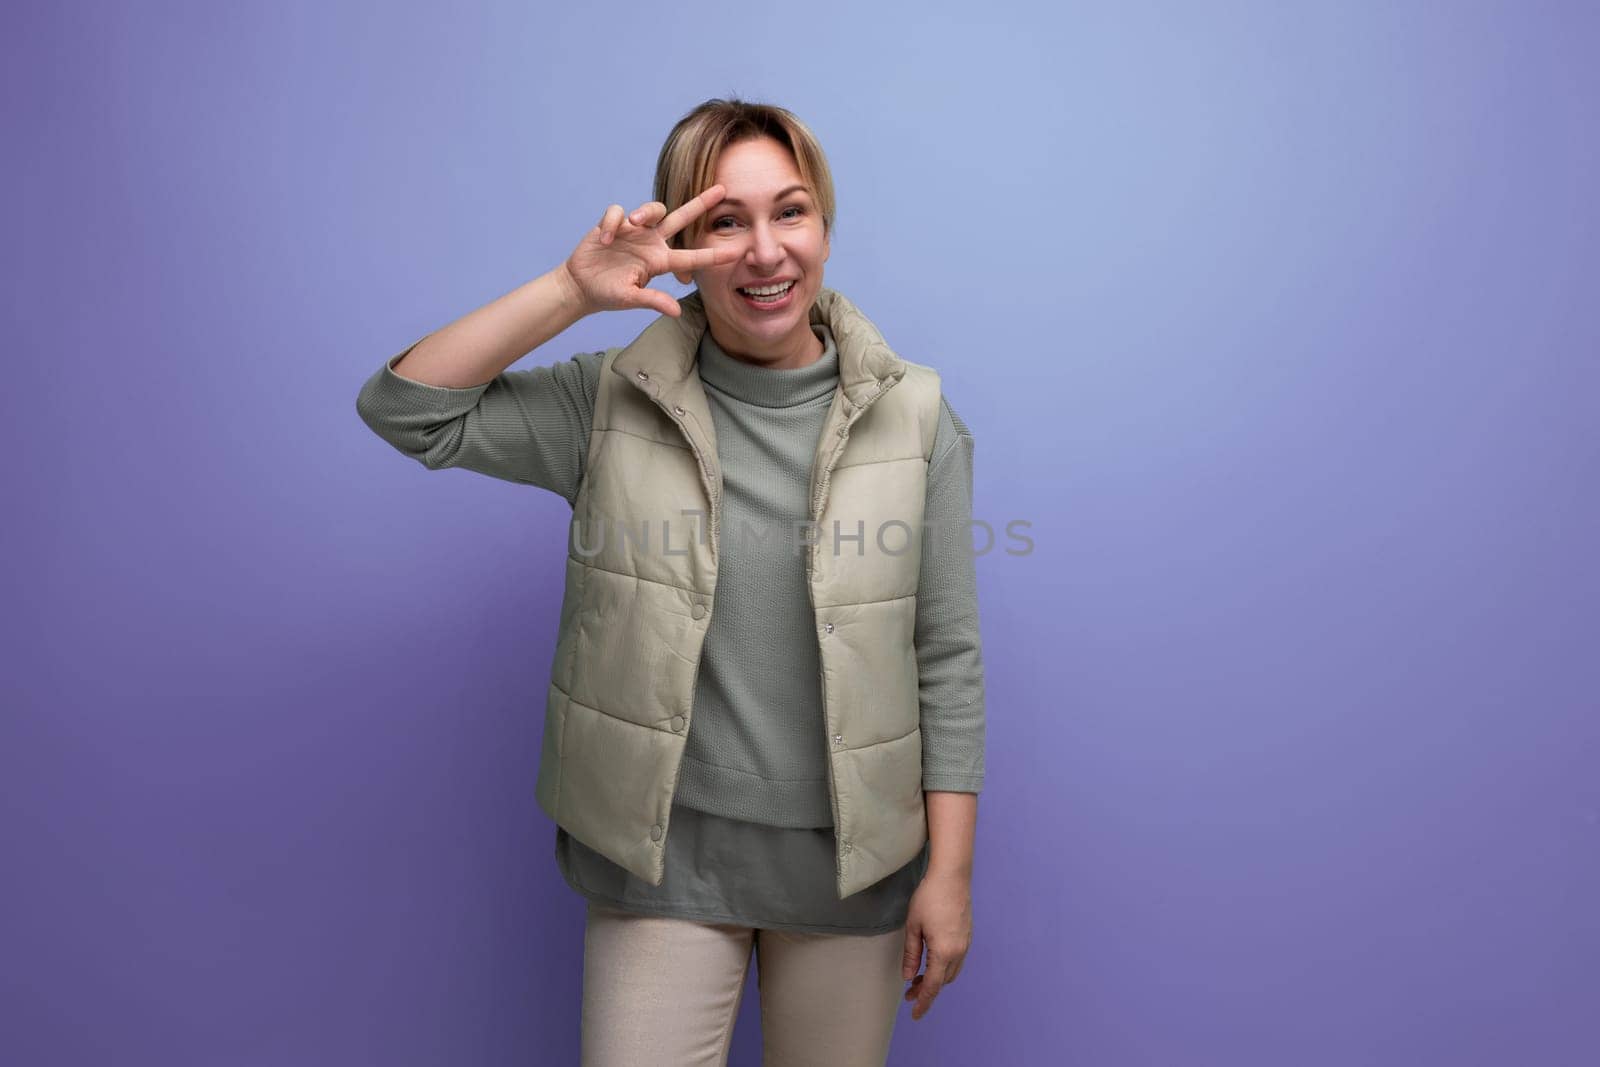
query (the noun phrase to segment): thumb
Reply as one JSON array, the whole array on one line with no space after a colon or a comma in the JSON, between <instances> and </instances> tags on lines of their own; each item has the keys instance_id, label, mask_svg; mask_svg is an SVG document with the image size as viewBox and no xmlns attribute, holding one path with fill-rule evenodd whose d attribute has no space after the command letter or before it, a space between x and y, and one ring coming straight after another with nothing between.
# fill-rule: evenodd
<instances>
[{"instance_id":1,"label":"thumb","mask_svg":"<svg viewBox=\"0 0 1600 1067\"><path fill-rule=\"evenodd\" d=\"M920 927L908 924L906 928L902 969L902 977L908 981L914 978L918 972L920 966L922 954L922 939Z\"/></svg>"}]
</instances>

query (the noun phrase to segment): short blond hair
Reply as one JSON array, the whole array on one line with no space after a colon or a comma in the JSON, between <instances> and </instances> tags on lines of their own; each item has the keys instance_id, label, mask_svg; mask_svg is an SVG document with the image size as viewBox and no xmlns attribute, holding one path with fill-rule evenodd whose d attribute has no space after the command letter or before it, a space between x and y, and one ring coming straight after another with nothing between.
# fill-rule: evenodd
<instances>
[{"instance_id":1,"label":"short blond hair","mask_svg":"<svg viewBox=\"0 0 1600 1067\"><path fill-rule=\"evenodd\" d=\"M728 145L769 136L787 148L822 218L825 236L831 235L835 218L835 196L831 170L816 136L795 114L779 106L716 97L697 106L680 119L669 134L659 154L654 181L654 199L663 203L669 213L713 184L718 158ZM686 238L700 236L706 221L704 216L668 239L669 247L684 248Z\"/></svg>"}]
</instances>

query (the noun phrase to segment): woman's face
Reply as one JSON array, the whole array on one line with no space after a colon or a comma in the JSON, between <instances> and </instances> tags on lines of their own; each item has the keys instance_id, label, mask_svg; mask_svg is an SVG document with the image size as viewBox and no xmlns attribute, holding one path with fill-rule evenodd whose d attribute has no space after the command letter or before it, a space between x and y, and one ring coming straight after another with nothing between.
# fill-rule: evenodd
<instances>
[{"instance_id":1,"label":"woman's face","mask_svg":"<svg viewBox=\"0 0 1600 1067\"><path fill-rule=\"evenodd\" d=\"M802 367L818 359L824 349L809 326L809 313L822 288L823 268L830 251L822 220L787 147L766 136L726 146L719 157L714 182L725 187L725 197L706 213L694 247L735 247L741 254L734 262L674 275L686 285L692 280L701 293L713 339L728 355L775 369ZM767 286L792 281L789 291L774 303L762 304L740 292L741 288Z\"/></svg>"}]
</instances>

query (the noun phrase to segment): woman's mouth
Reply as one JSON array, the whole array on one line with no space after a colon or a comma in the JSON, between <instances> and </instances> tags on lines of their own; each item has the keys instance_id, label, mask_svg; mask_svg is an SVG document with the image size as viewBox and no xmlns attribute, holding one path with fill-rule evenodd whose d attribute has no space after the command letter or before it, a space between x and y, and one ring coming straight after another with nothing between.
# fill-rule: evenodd
<instances>
[{"instance_id":1,"label":"woman's mouth","mask_svg":"<svg viewBox=\"0 0 1600 1067\"><path fill-rule=\"evenodd\" d=\"M777 286L759 286L737 289L743 300L749 307L762 311L770 311L784 308L790 304L794 298L796 283L791 281Z\"/></svg>"}]
</instances>

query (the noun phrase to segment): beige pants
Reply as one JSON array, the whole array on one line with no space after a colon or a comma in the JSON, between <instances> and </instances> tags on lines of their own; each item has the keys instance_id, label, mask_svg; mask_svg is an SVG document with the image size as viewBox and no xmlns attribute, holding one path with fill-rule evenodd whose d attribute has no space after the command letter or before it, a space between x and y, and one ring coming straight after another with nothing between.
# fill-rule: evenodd
<instances>
[{"instance_id":1,"label":"beige pants","mask_svg":"<svg viewBox=\"0 0 1600 1067\"><path fill-rule=\"evenodd\" d=\"M905 929L872 936L797 933L640 915L588 902L585 934L581 1029L582 1067L680 1067L725 1065L753 948L757 964L763 1044L763 1067L884 1067L906 982L900 975Z\"/></svg>"}]
</instances>

